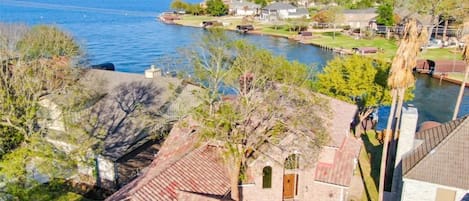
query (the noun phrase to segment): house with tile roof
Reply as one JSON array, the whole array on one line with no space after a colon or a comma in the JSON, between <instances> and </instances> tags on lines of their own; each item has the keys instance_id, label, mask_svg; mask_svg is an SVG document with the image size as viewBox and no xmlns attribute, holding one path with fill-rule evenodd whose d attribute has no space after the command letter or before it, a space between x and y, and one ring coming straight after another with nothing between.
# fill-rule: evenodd
<instances>
[{"instance_id":1,"label":"house with tile roof","mask_svg":"<svg viewBox=\"0 0 469 201\"><path fill-rule=\"evenodd\" d=\"M402 159L402 182L403 180L401 199L403 201L465 201L469 199L469 115L440 125L431 126L427 129L416 132L414 141L412 143L414 148L405 154Z\"/></svg>"},{"instance_id":2,"label":"house with tile roof","mask_svg":"<svg viewBox=\"0 0 469 201\"><path fill-rule=\"evenodd\" d=\"M274 2L274 3L268 5L261 9L260 19L265 20L274 20L283 19L302 18L310 18L309 13L307 9L305 8L299 8L287 3L278 2Z\"/></svg>"},{"instance_id":3,"label":"house with tile roof","mask_svg":"<svg viewBox=\"0 0 469 201\"><path fill-rule=\"evenodd\" d=\"M329 104L333 105L328 130L330 141L327 145L321 147L317 157L306 157L302 145L308 145L293 133L287 135L276 145L267 145L258 150L253 158L247 162L246 178L239 187L242 200L249 201L266 201L291 199L298 200L346 200L349 196L349 190L361 143L349 134L350 124L356 111L356 106L337 100L329 98ZM107 201L122 200L132 201L137 200L230 200L230 181L227 167L223 160L221 150L217 142L202 142L198 140L197 123L187 119L178 123L173 129L152 163L145 173L106 199Z\"/></svg>"}]
</instances>

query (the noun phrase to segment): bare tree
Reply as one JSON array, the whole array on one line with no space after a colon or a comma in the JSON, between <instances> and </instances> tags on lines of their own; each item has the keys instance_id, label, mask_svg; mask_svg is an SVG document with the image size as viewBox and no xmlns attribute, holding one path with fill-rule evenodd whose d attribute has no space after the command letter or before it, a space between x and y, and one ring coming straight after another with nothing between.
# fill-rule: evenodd
<instances>
[{"instance_id":1,"label":"bare tree","mask_svg":"<svg viewBox=\"0 0 469 201\"><path fill-rule=\"evenodd\" d=\"M262 152L258 150L267 145L277 145L281 139L289 134L294 134L302 144L302 151L305 156L314 160L322 145L327 142L328 136L325 131L325 124L323 118L328 116L328 101L322 97L311 92L307 87L309 83L307 67L298 63L291 63L282 58L273 56L267 51L258 49L253 46L241 41L228 42L224 43L207 44L208 59L218 58L220 63L198 58L194 61L213 65L206 65L204 69L198 69L200 79L202 83L211 82L217 83L207 83L209 95L201 96L206 98L204 102L195 112L196 119L202 123L201 130L204 139L218 141L222 146L226 162L229 168L231 183L231 195L233 200L240 200L239 189L240 175L243 175L247 160ZM213 38L222 33L215 31L207 36ZM221 87L226 88L225 92L221 91ZM225 66L220 73L220 66ZM232 95L225 93L230 90ZM226 55L218 55L222 52ZM196 67L202 65L196 63Z\"/></svg>"}]
</instances>

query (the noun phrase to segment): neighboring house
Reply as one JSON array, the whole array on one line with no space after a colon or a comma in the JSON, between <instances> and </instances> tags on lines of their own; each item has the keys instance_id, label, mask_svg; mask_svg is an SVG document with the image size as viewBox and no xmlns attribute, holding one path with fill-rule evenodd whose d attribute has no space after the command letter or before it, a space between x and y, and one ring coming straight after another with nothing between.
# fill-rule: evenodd
<instances>
[{"instance_id":1,"label":"neighboring house","mask_svg":"<svg viewBox=\"0 0 469 201\"><path fill-rule=\"evenodd\" d=\"M254 3L241 0L239 1L233 1L227 5L229 5L229 14L239 16L247 16L259 14L258 13L261 6L257 4Z\"/></svg>"},{"instance_id":2,"label":"neighboring house","mask_svg":"<svg viewBox=\"0 0 469 201\"><path fill-rule=\"evenodd\" d=\"M401 199L403 201L465 201L469 200L469 116L467 116L439 125L433 125L429 128L416 133L415 138L409 138L404 141L401 138L398 145L401 146L401 141L409 150L402 158L402 179L403 181Z\"/></svg>"},{"instance_id":3,"label":"neighboring house","mask_svg":"<svg viewBox=\"0 0 469 201\"><path fill-rule=\"evenodd\" d=\"M425 26L427 26L431 25L431 15L421 14L409 10L405 8L397 8L395 9L394 10L394 14L398 16L398 17L401 21L407 18L413 18L417 20L418 24ZM398 23L400 22L395 22Z\"/></svg>"},{"instance_id":4,"label":"neighboring house","mask_svg":"<svg viewBox=\"0 0 469 201\"><path fill-rule=\"evenodd\" d=\"M84 87L95 91L101 94L97 101L82 111L72 114L72 121L79 122L81 127L90 135L96 136L100 142L102 151L95 153L96 167L84 167L82 173L92 174L91 169L97 169L97 184L106 189L112 189L120 187L139 175L141 171L149 165L158 151L161 137L171 129L173 123L190 109L198 104L193 95L193 91L198 90L198 87L184 82L176 78L161 76L155 68L146 72L147 79L144 75L98 70L89 70L79 79ZM52 121L47 128L54 131L46 135L49 142L66 151L77 148L75 146L67 143L66 139L61 138L61 132L68 132L63 122L62 113L57 107L66 95L62 95L58 97L50 97L49 100L44 100L42 105L50 110L50 116Z\"/></svg>"},{"instance_id":5,"label":"neighboring house","mask_svg":"<svg viewBox=\"0 0 469 201\"><path fill-rule=\"evenodd\" d=\"M249 201L267 201L291 199L309 201L309 200L336 201L347 200L350 194L349 190L361 143L349 134L350 124L356 111L355 106L332 98L329 105L333 105L331 118L327 119L329 132L331 140L329 144L321 148L318 158L304 158L301 148L304 144L297 135L292 133L283 138L278 146L267 145L261 148L256 158L248 161L247 180L239 186L242 200ZM197 124L190 120L184 120L174 127L152 164L145 173L106 199L107 201L122 200L134 201L139 200L189 200L193 201L212 200L224 200L230 198L230 181L226 166L223 162L221 150L217 147L216 143L201 143L198 139Z\"/></svg>"},{"instance_id":6,"label":"neighboring house","mask_svg":"<svg viewBox=\"0 0 469 201\"><path fill-rule=\"evenodd\" d=\"M349 26L353 29L361 28L365 28L369 26L371 21L373 21L375 17L377 17L376 9L374 8L368 8L366 9L347 9L343 11L343 14L344 20L343 24Z\"/></svg>"},{"instance_id":7,"label":"neighboring house","mask_svg":"<svg viewBox=\"0 0 469 201\"><path fill-rule=\"evenodd\" d=\"M309 13L307 9L305 8L298 8L292 5L287 3L276 2L269 5L268 5L261 9L261 14L260 18L264 20L270 20L268 21L281 19L296 18L309 18Z\"/></svg>"}]
</instances>

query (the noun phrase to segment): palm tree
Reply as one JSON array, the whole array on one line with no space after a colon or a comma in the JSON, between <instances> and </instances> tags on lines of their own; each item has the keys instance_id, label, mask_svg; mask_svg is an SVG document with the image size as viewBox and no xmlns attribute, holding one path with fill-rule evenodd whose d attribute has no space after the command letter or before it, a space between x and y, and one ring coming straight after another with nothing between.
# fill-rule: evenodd
<instances>
[{"instance_id":1,"label":"palm tree","mask_svg":"<svg viewBox=\"0 0 469 201\"><path fill-rule=\"evenodd\" d=\"M416 66L416 60L417 56L420 51L421 44L425 42L428 33L423 29L418 27L416 22L414 19L410 19L406 24L404 33L395 56L392 62L388 84L391 89L392 101L390 114L388 118L387 128L386 128L385 132L381 163L379 186L379 201L383 201L384 185L384 181L386 169L386 163L388 155L388 144L391 136L391 130L399 128L399 119L406 89L414 85L415 80L411 70Z\"/></svg>"},{"instance_id":2,"label":"palm tree","mask_svg":"<svg viewBox=\"0 0 469 201\"><path fill-rule=\"evenodd\" d=\"M466 35L465 38L465 47L462 53L463 60L465 60L467 64L466 63L465 74L462 84L461 82L461 85L459 93L455 107L453 117L452 119L455 120L459 111L459 109L464 92L465 86L468 78L469 72L469 35Z\"/></svg>"}]
</instances>

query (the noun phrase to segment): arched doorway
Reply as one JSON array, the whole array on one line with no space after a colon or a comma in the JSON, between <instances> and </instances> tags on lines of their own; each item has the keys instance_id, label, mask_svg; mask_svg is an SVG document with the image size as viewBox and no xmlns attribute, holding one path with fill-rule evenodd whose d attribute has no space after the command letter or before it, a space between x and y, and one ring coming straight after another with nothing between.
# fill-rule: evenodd
<instances>
[{"instance_id":1,"label":"arched doorway","mask_svg":"<svg viewBox=\"0 0 469 201\"><path fill-rule=\"evenodd\" d=\"M284 167L283 188L283 199L291 199L295 197L298 193L298 179L299 179L297 171L299 168L299 155L297 154L290 154L285 160Z\"/></svg>"}]
</instances>

